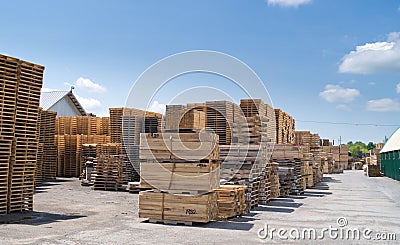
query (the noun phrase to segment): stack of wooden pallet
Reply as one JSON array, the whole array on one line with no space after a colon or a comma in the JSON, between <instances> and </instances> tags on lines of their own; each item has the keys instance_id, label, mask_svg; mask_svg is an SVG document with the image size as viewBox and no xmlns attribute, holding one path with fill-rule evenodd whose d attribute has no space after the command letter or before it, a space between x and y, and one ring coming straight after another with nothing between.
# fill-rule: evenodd
<instances>
[{"instance_id":1,"label":"stack of wooden pallet","mask_svg":"<svg viewBox=\"0 0 400 245\"><path fill-rule=\"evenodd\" d=\"M279 168L283 168L284 171L281 171L282 177L286 171L291 178L290 179L287 175L284 179L292 181L289 183L285 183L284 186L290 186L290 194L294 194L299 195L304 192L304 184L302 178L302 174L304 171L304 166L302 162L303 154L299 147L290 145L280 144L276 144L272 156L273 161L279 164Z\"/></svg>"},{"instance_id":2,"label":"stack of wooden pallet","mask_svg":"<svg viewBox=\"0 0 400 245\"><path fill-rule=\"evenodd\" d=\"M246 204L248 210L257 206L259 200L261 179L264 179L263 173L263 167L265 167L267 162L265 156L263 149L258 145L220 145L221 169L221 179L228 184L243 185L247 186L246 195Z\"/></svg>"},{"instance_id":3,"label":"stack of wooden pallet","mask_svg":"<svg viewBox=\"0 0 400 245\"><path fill-rule=\"evenodd\" d=\"M95 190L125 190L128 182L132 181L132 176L133 168L125 154L123 154L122 144L118 143L110 143L106 144L96 144L96 157L94 167L93 181Z\"/></svg>"},{"instance_id":4,"label":"stack of wooden pallet","mask_svg":"<svg viewBox=\"0 0 400 245\"><path fill-rule=\"evenodd\" d=\"M38 158L36 167L36 171L35 184L38 184L44 180L48 180L55 179L57 172L57 146L54 141L55 134L56 128L56 112L49 111L43 110L40 107L39 111L38 124L38 133L39 143Z\"/></svg>"},{"instance_id":5,"label":"stack of wooden pallet","mask_svg":"<svg viewBox=\"0 0 400 245\"><path fill-rule=\"evenodd\" d=\"M57 176L64 177L79 177L83 171L82 167L81 152L83 144L107 144L110 140L110 136L104 135L71 135L67 134L65 135L56 135L55 140L57 144L57 148L58 152L57 157Z\"/></svg>"},{"instance_id":6,"label":"stack of wooden pallet","mask_svg":"<svg viewBox=\"0 0 400 245\"><path fill-rule=\"evenodd\" d=\"M213 130L219 137L219 145L229 145L231 142L231 138L232 134L231 129L234 119L235 104L231 102L227 101L206 101L205 106L206 104L206 127Z\"/></svg>"},{"instance_id":7,"label":"stack of wooden pallet","mask_svg":"<svg viewBox=\"0 0 400 245\"><path fill-rule=\"evenodd\" d=\"M240 216L246 213L245 192L246 187L239 185L224 185L214 191L217 193L218 213L218 218L225 219L232 217Z\"/></svg>"},{"instance_id":8,"label":"stack of wooden pallet","mask_svg":"<svg viewBox=\"0 0 400 245\"><path fill-rule=\"evenodd\" d=\"M151 221L158 221L166 223L174 223L208 222L217 218L218 211L217 202L217 194L212 190L219 189L220 183L218 137L216 134L208 132L201 132L199 133L173 133L151 134L141 134L140 146L141 176L141 187L151 187L155 190L140 192L139 198L139 217L143 218L147 218Z\"/></svg>"},{"instance_id":9,"label":"stack of wooden pallet","mask_svg":"<svg viewBox=\"0 0 400 245\"><path fill-rule=\"evenodd\" d=\"M254 144L259 145L263 143L267 143L272 142L272 139L268 137L267 126L268 128L269 120L264 116L260 116L257 115L249 117L245 117L244 120L236 120L239 118L235 118L235 122L232 125L232 143L249 144Z\"/></svg>"},{"instance_id":10,"label":"stack of wooden pallet","mask_svg":"<svg viewBox=\"0 0 400 245\"><path fill-rule=\"evenodd\" d=\"M37 157L38 145L37 125L39 108L40 91L42 86L44 67L7 56L0 55L0 146L0 214L4 214L12 212L27 211L32 210L33 204L34 181Z\"/></svg>"},{"instance_id":11,"label":"stack of wooden pallet","mask_svg":"<svg viewBox=\"0 0 400 245\"><path fill-rule=\"evenodd\" d=\"M109 135L110 130L109 127L109 117L104 117L82 116L61 116L56 118L56 134L61 135L67 134L70 135Z\"/></svg>"},{"instance_id":12,"label":"stack of wooden pallet","mask_svg":"<svg viewBox=\"0 0 400 245\"><path fill-rule=\"evenodd\" d=\"M166 112L165 119L166 117L166 122L165 129L191 129L200 130L205 128L206 124L206 113L205 104L190 104L186 105L166 105Z\"/></svg>"},{"instance_id":13,"label":"stack of wooden pallet","mask_svg":"<svg viewBox=\"0 0 400 245\"><path fill-rule=\"evenodd\" d=\"M295 125L295 121L292 116L291 116L285 112L284 112L280 109L275 109L276 127L276 143L279 144L293 144L295 141L295 136L294 131Z\"/></svg>"},{"instance_id":14,"label":"stack of wooden pallet","mask_svg":"<svg viewBox=\"0 0 400 245\"><path fill-rule=\"evenodd\" d=\"M272 199L276 198L280 196L280 192L279 175L279 164L275 162L273 162L269 164L271 168L270 181L270 198Z\"/></svg>"}]
</instances>

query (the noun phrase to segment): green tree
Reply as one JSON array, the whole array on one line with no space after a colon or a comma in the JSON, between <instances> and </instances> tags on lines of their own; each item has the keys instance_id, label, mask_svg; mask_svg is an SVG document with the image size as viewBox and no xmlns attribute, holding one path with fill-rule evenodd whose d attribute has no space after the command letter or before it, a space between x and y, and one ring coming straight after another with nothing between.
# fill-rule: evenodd
<instances>
[{"instance_id":1,"label":"green tree","mask_svg":"<svg viewBox=\"0 0 400 245\"><path fill-rule=\"evenodd\" d=\"M376 146L373 142L369 142L367 146L368 151L369 150L372 150L376 148Z\"/></svg>"}]
</instances>

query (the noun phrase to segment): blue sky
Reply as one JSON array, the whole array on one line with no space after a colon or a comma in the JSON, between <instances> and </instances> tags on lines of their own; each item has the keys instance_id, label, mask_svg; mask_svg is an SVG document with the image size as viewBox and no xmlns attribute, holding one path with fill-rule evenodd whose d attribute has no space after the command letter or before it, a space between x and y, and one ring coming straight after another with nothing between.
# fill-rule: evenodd
<instances>
[{"instance_id":1,"label":"blue sky","mask_svg":"<svg viewBox=\"0 0 400 245\"><path fill-rule=\"evenodd\" d=\"M0 0L0 30L0 53L41 64L46 66L44 88L67 90L71 84L76 87L75 92L88 111L103 115L107 113L107 108L123 106L129 90L139 75L158 60L180 52L192 50L213 50L229 54L248 64L260 77L268 90L275 107L281 108L296 118L296 129L308 129L324 137L337 140L341 136L344 143L350 140L379 141L391 134L400 124L400 0L268 0L238 1L233 0L207 1L151 1L110 0L60 1L44 0L38 1ZM191 84L200 85L211 85L223 89L228 87L221 77L203 74L180 77L170 83L170 87L156 97L157 103L154 108L169 102L171 94ZM242 93L228 90L229 95L236 100L241 99ZM328 122L344 122L350 124L330 124L305 121ZM373 124L368 127L361 124Z\"/></svg>"}]
</instances>

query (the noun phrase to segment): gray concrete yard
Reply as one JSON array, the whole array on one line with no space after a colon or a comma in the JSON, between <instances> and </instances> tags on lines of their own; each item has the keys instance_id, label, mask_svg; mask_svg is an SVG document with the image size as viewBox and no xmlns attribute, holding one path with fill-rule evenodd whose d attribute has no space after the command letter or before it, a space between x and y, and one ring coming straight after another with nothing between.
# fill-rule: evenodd
<instances>
[{"instance_id":1,"label":"gray concrete yard","mask_svg":"<svg viewBox=\"0 0 400 245\"><path fill-rule=\"evenodd\" d=\"M400 183L385 177L368 178L360 171L348 171L343 174L325 176L322 183L312 189L307 190L304 195L277 199L264 206L260 206L250 214L235 219L191 226L152 224L138 218L138 195L121 192L94 191L89 187L81 187L79 180L63 178L53 182L49 182L38 188L34 198L34 212L30 213L6 216L0 216L0 244L240 244L297 242L303 244L329 243L348 244L397 244L400 239ZM270 236L273 229L285 231L280 239L277 232L273 233L273 239L269 236L264 239L257 237L265 235L266 225ZM394 232L398 241L382 240L373 240L378 235L386 239ZM305 233L307 240L292 240L290 235L297 236L297 232ZM324 238L309 239L308 235L313 228L318 236L324 233ZM339 230L330 234L325 230L331 227ZM356 234L359 230L361 238L353 240L352 234ZM340 238L340 232L344 232L343 239ZM358 230L353 233L346 233L350 230ZM369 233L364 238L363 232Z\"/></svg>"}]
</instances>

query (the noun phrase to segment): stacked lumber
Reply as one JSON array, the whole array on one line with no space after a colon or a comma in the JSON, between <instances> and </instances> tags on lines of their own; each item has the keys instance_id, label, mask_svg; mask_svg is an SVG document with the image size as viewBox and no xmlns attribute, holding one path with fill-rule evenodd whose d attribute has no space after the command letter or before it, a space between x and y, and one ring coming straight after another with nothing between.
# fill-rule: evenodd
<instances>
[{"instance_id":1,"label":"stacked lumber","mask_svg":"<svg viewBox=\"0 0 400 245\"><path fill-rule=\"evenodd\" d=\"M249 210L257 206L259 201L261 180L265 178L263 175L263 168L265 168L267 162L263 148L259 145L220 145L221 173L221 179L228 184L240 185L244 185L247 187L246 194L246 201L247 209Z\"/></svg>"},{"instance_id":2,"label":"stacked lumber","mask_svg":"<svg viewBox=\"0 0 400 245\"><path fill-rule=\"evenodd\" d=\"M313 134L309 131L295 131L295 144L298 145L308 145L311 147L319 147L321 142L320 138L318 134Z\"/></svg>"},{"instance_id":3,"label":"stacked lumber","mask_svg":"<svg viewBox=\"0 0 400 245\"><path fill-rule=\"evenodd\" d=\"M280 196L280 192L279 175L279 164L275 162L273 162L269 164L271 168L270 179L269 177L270 187L270 198L272 199L276 198Z\"/></svg>"},{"instance_id":4,"label":"stacked lumber","mask_svg":"<svg viewBox=\"0 0 400 245\"><path fill-rule=\"evenodd\" d=\"M280 192L280 196L284 197L290 195L291 191L292 193L293 174L293 168L291 167L287 167L279 166L278 172L279 178Z\"/></svg>"},{"instance_id":5,"label":"stacked lumber","mask_svg":"<svg viewBox=\"0 0 400 245\"><path fill-rule=\"evenodd\" d=\"M224 185L214 191L217 193L218 214L218 218L225 219L233 217L240 216L246 213L245 192L246 187L239 185Z\"/></svg>"},{"instance_id":6,"label":"stacked lumber","mask_svg":"<svg viewBox=\"0 0 400 245\"><path fill-rule=\"evenodd\" d=\"M289 194L293 194L298 195L302 194L304 191L304 183L302 179L302 173L304 173L304 164L302 163L303 153L299 147L290 145L281 144L277 144L274 148L272 155L272 160L279 164L279 169L283 168L282 169L281 174L288 183L282 183L286 188L283 188L285 195L287 195L287 190L286 190L289 185L290 187Z\"/></svg>"},{"instance_id":7,"label":"stacked lumber","mask_svg":"<svg viewBox=\"0 0 400 245\"><path fill-rule=\"evenodd\" d=\"M262 116L254 115L256 116L247 117L240 121L236 116L235 121L232 125L232 143L249 144L254 144L259 145L263 143L272 142L272 138L268 138L267 126L268 128L269 121L266 116Z\"/></svg>"},{"instance_id":8,"label":"stacked lumber","mask_svg":"<svg viewBox=\"0 0 400 245\"><path fill-rule=\"evenodd\" d=\"M143 218L147 218L151 221L158 221L166 223L177 222L189 223L194 222L208 222L217 218L218 211L217 202L217 195L213 190L218 189L220 185L218 135L210 132L202 131L199 133L172 133L152 134L142 133L140 136L140 163L141 173L140 188L154 188L150 191L140 192L139 199L139 217Z\"/></svg>"},{"instance_id":9,"label":"stacked lumber","mask_svg":"<svg viewBox=\"0 0 400 245\"><path fill-rule=\"evenodd\" d=\"M215 189L219 187L220 174L219 169L218 136L212 133L205 132L199 133L166 133L154 135L150 134L141 134L140 157L141 184L145 185L150 185L162 191L177 192L187 192L184 190L196 191L200 193Z\"/></svg>"},{"instance_id":10,"label":"stacked lumber","mask_svg":"<svg viewBox=\"0 0 400 245\"><path fill-rule=\"evenodd\" d=\"M231 130L232 124L234 120L234 110L235 104L231 102L227 101L206 101L205 106L206 104L206 128L212 129L219 137L219 145L229 145L231 142L231 138L232 134Z\"/></svg>"},{"instance_id":11,"label":"stacked lumber","mask_svg":"<svg viewBox=\"0 0 400 245\"><path fill-rule=\"evenodd\" d=\"M331 148L331 152L333 155L334 166L333 167L333 173L343 173L343 170L347 168L349 159L348 154L348 149L347 145L341 145L339 146L332 146Z\"/></svg>"},{"instance_id":12,"label":"stacked lumber","mask_svg":"<svg viewBox=\"0 0 400 245\"><path fill-rule=\"evenodd\" d=\"M38 158L36 168L35 184L39 184L44 180L48 180L55 179L57 172L57 146L54 140L56 128L56 112L49 111L39 108L38 125L38 135L39 143Z\"/></svg>"},{"instance_id":13,"label":"stacked lumber","mask_svg":"<svg viewBox=\"0 0 400 245\"><path fill-rule=\"evenodd\" d=\"M191 129L200 130L205 128L206 124L206 113L205 104L189 104L187 105L167 105L166 108L166 116L165 114L166 122L165 129Z\"/></svg>"},{"instance_id":14,"label":"stacked lumber","mask_svg":"<svg viewBox=\"0 0 400 245\"><path fill-rule=\"evenodd\" d=\"M173 224L182 223L190 226L194 222L206 223L216 219L218 214L217 197L217 193L213 192L200 195L174 194L158 192L154 190L149 190L139 192L139 218L148 218L150 222L162 222L168 224Z\"/></svg>"},{"instance_id":15,"label":"stacked lumber","mask_svg":"<svg viewBox=\"0 0 400 245\"><path fill-rule=\"evenodd\" d=\"M33 197L38 145L37 127L39 108L40 91L42 86L44 68L45 67L3 55L0 56L0 146L0 214L5 214L13 212L30 211L33 207Z\"/></svg>"},{"instance_id":16,"label":"stacked lumber","mask_svg":"<svg viewBox=\"0 0 400 245\"><path fill-rule=\"evenodd\" d=\"M276 129L276 143L279 144L293 144L295 141L295 121L292 116L291 116L285 112L284 112L280 109L275 109Z\"/></svg>"}]
</instances>

